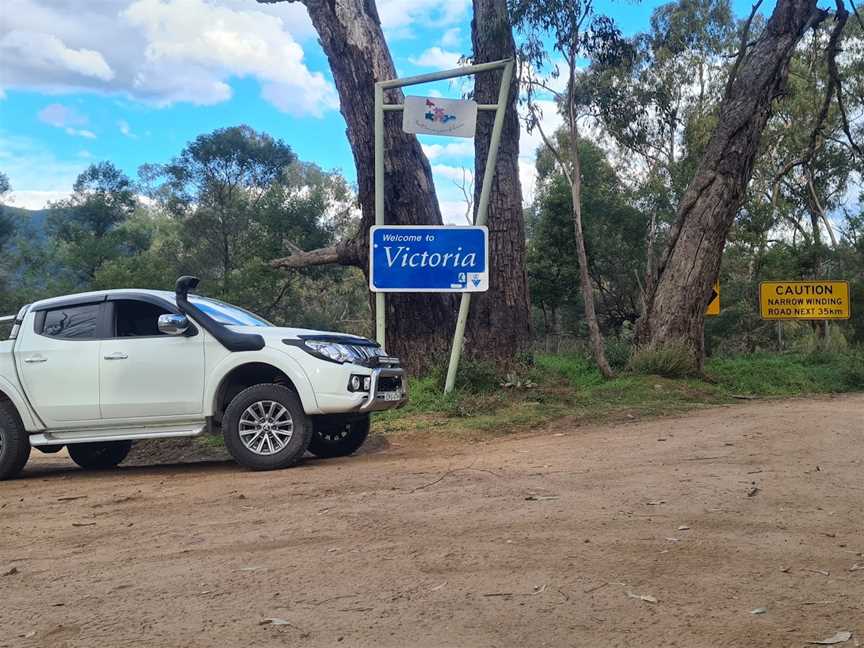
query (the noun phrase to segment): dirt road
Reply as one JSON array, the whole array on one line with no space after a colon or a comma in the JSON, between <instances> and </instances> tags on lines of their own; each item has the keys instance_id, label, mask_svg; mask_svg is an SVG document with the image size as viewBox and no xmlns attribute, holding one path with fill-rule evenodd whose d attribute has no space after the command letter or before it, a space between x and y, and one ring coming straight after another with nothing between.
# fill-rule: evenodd
<instances>
[{"instance_id":1,"label":"dirt road","mask_svg":"<svg viewBox=\"0 0 864 648\"><path fill-rule=\"evenodd\" d=\"M343 460L309 461L294 470L253 474L223 462L122 468L112 473L84 473L58 457L35 457L22 479L0 484L0 575L0 616L0 646L221 647L257 646L480 647L495 646L794 647L850 630L854 635L841 648L864 645L864 396L741 405L702 411L686 417L587 429L567 419L532 435L468 445L430 445L402 439L376 452Z\"/></svg>"}]
</instances>

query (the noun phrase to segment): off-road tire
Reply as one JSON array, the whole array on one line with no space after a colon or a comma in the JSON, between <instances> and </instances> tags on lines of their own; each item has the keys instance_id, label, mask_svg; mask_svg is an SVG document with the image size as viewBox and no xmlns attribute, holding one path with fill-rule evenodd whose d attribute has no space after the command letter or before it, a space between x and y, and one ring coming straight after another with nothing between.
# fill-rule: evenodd
<instances>
[{"instance_id":1,"label":"off-road tire","mask_svg":"<svg viewBox=\"0 0 864 648\"><path fill-rule=\"evenodd\" d=\"M242 391L233 398L226 409L222 422L223 436L226 448L237 463L252 470L272 470L285 468L299 462L308 447L312 433L312 426L296 393L288 388L277 384L267 383L252 386ZM261 402L275 402L286 409L293 424L290 438L279 451L268 455L258 454L244 445L240 432L241 417L250 407Z\"/></svg>"},{"instance_id":2,"label":"off-road tire","mask_svg":"<svg viewBox=\"0 0 864 648\"><path fill-rule=\"evenodd\" d=\"M18 475L28 461L31 449L28 435L14 407L7 403L0 403L0 481L13 478Z\"/></svg>"},{"instance_id":3,"label":"off-road tire","mask_svg":"<svg viewBox=\"0 0 864 648\"><path fill-rule=\"evenodd\" d=\"M118 441L70 444L68 446L68 452L73 461L80 467L87 470L105 470L114 468L126 458L132 448L132 440Z\"/></svg>"},{"instance_id":4,"label":"off-road tire","mask_svg":"<svg viewBox=\"0 0 864 648\"><path fill-rule=\"evenodd\" d=\"M359 419L338 421L326 420L320 422L316 421L313 435L309 447L309 452L321 458L333 458L351 455L361 447L367 439L370 429L370 417L366 416Z\"/></svg>"}]
</instances>

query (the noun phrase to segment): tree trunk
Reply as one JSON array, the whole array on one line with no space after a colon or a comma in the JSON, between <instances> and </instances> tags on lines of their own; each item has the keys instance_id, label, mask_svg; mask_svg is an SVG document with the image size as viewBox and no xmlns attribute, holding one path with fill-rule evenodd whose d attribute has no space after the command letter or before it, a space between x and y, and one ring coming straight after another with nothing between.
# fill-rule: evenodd
<instances>
[{"instance_id":1,"label":"tree trunk","mask_svg":"<svg viewBox=\"0 0 864 648\"><path fill-rule=\"evenodd\" d=\"M368 231L374 222L374 83L397 76L381 27L375 4L372 0L301 0L307 9L329 63L340 99L340 109L344 118L357 172L358 198L362 212L360 231L355 239L333 248L294 255L274 262L277 267L291 267L336 262L359 267L368 275ZM421 372L447 361L456 318L456 300L449 294L388 294L387 299L387 328L388 352L399 356L412 372ZM416 137L401 131L401 113L385 113L385 219L388 224L405 225L441 225L442 221L429 164ZM402 103L402 91L395 90L385 93L385 102ZM274 3L285 0L257 0L263 3Z\"/></svg>"},{"instance_id":2,"label":"tree trunk","mask_svg":"<svg viewBox=\"0 0 864 648\"><path fill-rule=\"evenodd\" d=\"M570 180L575 239L584 312L594 359L602 375L610 379L614 374L605 355L605 348L596 313L594 298L594 286L590 275L582 219L581 186L581 161L579 151L579 131L572 101L568 101L570 105L568 118L569 124L570 164L571 165Z\"/></svg>"},{"instance_id":3,"label":"tree trunk","mask_svg":"<svg viewBox=\"0 0 864 648\"><path fill-rule=\"evenodd\" d=\"M702 372L704 360L704 313L711 295L712 285L718 274L727 234L741 205L750 179L762 132L771 113L772 101L785 90L789 63L795 47L807 29L824 19L825 13L817 9L815 0L779 0L764 32L740 61L719 109L718 122L698 168L679 205L676 224L671 231L666 249L658 267L658 279L653 291L649 294L645 312L639 323L637 342L644 348L651 349L673 344L683 344L689 349L694 369Z\"/></svg>"},{"instance_id":4,"label":"tree trunk","mask_svg":"<svg viewBox=\"0 0 864 648\"><path fill-rule=\"evenodd\" d=\"M525 233L518 159L520 129L517 110L518 82L514 75L504 121L488 209L490 287L488 292L472 297L465 348L468 357L488 359L505 366L520 354L529 350L531 342L531 320L525 254ZM475 64L515 57L515 47L505 0L473 0L472 41ZM479 114L475 142L475 195L474 204L478 206L495 113L483 111ZM474 78L474 98L479 103L497 103L502 71L482 73Z\"/></svg>"}]
</instances>

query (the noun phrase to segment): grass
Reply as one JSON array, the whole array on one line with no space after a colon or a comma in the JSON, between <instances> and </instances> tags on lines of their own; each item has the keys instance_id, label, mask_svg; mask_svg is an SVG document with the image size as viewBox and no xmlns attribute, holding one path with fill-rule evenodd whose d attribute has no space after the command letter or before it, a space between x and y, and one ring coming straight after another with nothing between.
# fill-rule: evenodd
<instances>
[{"instance_id":1,"label":"grass","mask_svg":"<svg viewBox=\"0 0 864 648\"><path fill-rule=\"evenodd\" d=\"M579 355L539 355L532 366L494 381L490 381L488 367L467 366L466 376L483 376L482 386L463 380L452 394L442 395L440 375L411 380L411 402L403 409L376 415L375 431L393 434L408 433L474 439L530 429L568 415L581 424L671 415L707 406L739 402L735 397L769 398L856 391L864 391L864 354L860 350L843 353L814 353L760 354L708 360L704 378L669 378L630 371L605 381L591 362ZM517 387L502 387L503 382Z\"/></svg>"}]
</instances>

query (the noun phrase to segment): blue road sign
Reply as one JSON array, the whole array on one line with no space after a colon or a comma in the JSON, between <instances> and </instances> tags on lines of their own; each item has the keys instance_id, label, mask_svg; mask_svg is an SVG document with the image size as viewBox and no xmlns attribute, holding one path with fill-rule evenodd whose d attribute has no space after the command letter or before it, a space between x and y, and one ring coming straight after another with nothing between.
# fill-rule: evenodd
<instances>
[{"instance_id":1,"label":"blue road sign","mask_svg":"<svg viewBox=\"0 0 864 648\"><path fill-rule=\"evenodd\" d=\"M374 292L483 292L488 290L488 229L484 226L373 226L370 233L370 289Z\"/></svg>"}]
</instances>

